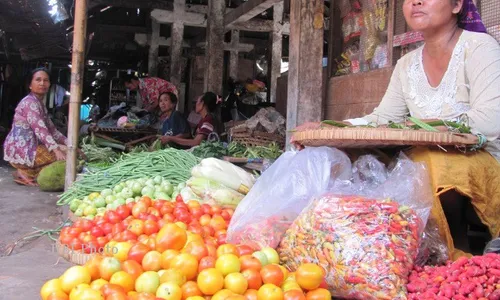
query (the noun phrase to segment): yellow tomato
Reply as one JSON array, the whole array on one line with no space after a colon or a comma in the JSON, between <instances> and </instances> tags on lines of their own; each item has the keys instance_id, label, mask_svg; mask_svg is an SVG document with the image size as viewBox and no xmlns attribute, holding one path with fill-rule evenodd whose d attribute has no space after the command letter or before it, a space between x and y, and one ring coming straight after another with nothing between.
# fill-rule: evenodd
<instances>
[{"instance_id":1,"label":"yellow tomato","mask_svg":"<svg viewBox=\"0 0 500 300\"><path fill-rule=\"evenodd\" d=\"M258 299L275 300L283 300L284 298L284 294L282 290L278 287L273 284L264 284L258 291Z\"/></svg>"},{"instance_id":2,"label":"yellow tomato","mask_svg":"<svg viewBox=\"0 0 500 300\"><path fill-rule=\"evenodd\" d=\"M130 249L133 245L129 242L119 242L115 244L115 247L113 253L113 257L117 258L120 262L124 262L128 257L128 253Z\"/></svg>"},{"instance_id":3,"label":"yellow tomato","mask_svg":"<svg viewBox=\"0 0 500 300\"><path fill-rule=\"evenodd\" d=\"M246 291L248 287L248 283L245 277L240 273L231 273L226 276L224 280L224 288L230 290L235 293L238 294L243 295Z\"/></svg>"},{"instance_id":4,"label":"yellow tomato","mask_svg":"<svg viewBox=\"0 0 500 300\"><path fill-rule=\"evenodd\" d=\"M78 285L72 289L69 295L69 299L71 300L80 299L79 297L82 295L83 291L87 289L91 289L89 285L87 284L80 284Z\"/></svg>"},{"instance_id":5,"label":"yellow tomato","mask_svg":"<svg viewBox=\"0 0 500 300\"><path fill-rule=\"evenodd\" d=\"M217 258L216 262L215 267L218 270L225 276L231 273L240 272L241 267L241 263L237 255L231 254L222 254L221 256Z\"/></svg>"},{"instance_id":6,"label":"yellow tomato","mask_svg":"<svg viewBox=\"0 0 500 300\"><path fill-rule=\"evenodd\" d=\"M51 293L59 291L63 291L61 281L59 278L55 278L57 279L52 279L46 282L42 287L40 291L40 295L42 300L46 300Z\"/></svg>"},{"instance_id":7,"label":"yellow tomato","mask_svg":"<svg viewBox=\"0 0 500 300\"><path fill-rule=\"evenodd\" d=\"M175 224L181 228L185 230L187 230L187 225L185 223L181 222L176 222Z\"/></svg>"},{"instance_id":8,"label":"yellow tomato","mask_svg":"<svg viewBox=\"0 0 500 300\"><path fill-rule=\"evenodd\" d=\"M101 292L90 288L88 288L83 290L74 297L76 298L72 298L70 295L70 300L104 300L104 297Z\"/></svg>"},{"instance_id":9,"label":"yellow tomato","mask_svg":"<svg viewBox=\"0 0 500 300\"><path fill-rule=\"evenodd\" d=\"M193 255L186 253L182 253L174 257L170 262L170 268L172 269L176 269L183 273L184 274L187 280L191 280L195 279L198 272L198 262L197 258Z\"/></svg>"},{"instance_id":10,"label":"yellow tomato","mask_svg":"<svg viewBox=\"0 0 500 300\"><path fill-rule=\"evenodd\" d=\"M91 282L90 287L95 290L100 290L102 286L103 286L109 282L101 278L100 278Z\"/></svg>"},{"instance_id":11,"label":"yellow tomato","mask_svg":"<svg viewBox=\"0 0 500 300\"><path fill-rule=\"evenodd\" d=\"M222 289L224 285L224 278L222 273L218 270L214 268L210 268L204 270L200 272L197 278L197 283L199 288L203 294L208 295L213 295Z\"/></svg>"},{"instance_id":12,"label":"yellow tomato","mask_svg":"<svg viewBox=\"0 0 500 300\"><path fill-rule=\"evenodd\" d=\"M302 291L301 287L300 286L297 282L293 281L285 281L282 285L281 287L284 292L286 292L290 290L297 290Z\"/></svg>"},{"instance_id":13,"label":"yellow tomato","mask_svg":"<svg viewBox=\"0 0 500 300\"><path fill-rule=\"evenodd\" d=\"M186 300L205 300L205 298L201 296L193 296L186 298Z\"/></svg>"},{"instance_id":14,"label":"yellow tomato","mask_svg":"<svg viewBox=\"0 0 500 300\"><path fill-rule=\"evenodd\" d=\"M110 280L109 283L118 285L122 287L123 287L126 292L132 291L134 288L134 283L135 281L133 277L129 274L124 271L118 271L112 275Z\"/></svg>"},{"instance_id":15,"label":"yellow tomato","mask_svg":"<svg viewBox=\"0 0 500 300\"><path fill-rule=\"evenodd\" d=\"M171 282L181 286L187 281L185 275L180 271L176 269L169 269L165 270L161 270L163 271L162 273L158 272L160 276L160 282L162 283Z\"/></svg>"},{"instance_id":16,"label":"yellow tomato","mask_svg":"<svg viewBox=\"0 0 500 300\"><path fill-rule=\"evenodd\" d=\"M158 288L156 292L156 297L158 297L167 300L181 300L182 298L182 293L181 289L177 284L170 282L165 282L167 283L162 283Z\"/></svg>"},{"instance_id":17,"label":"yellow tomato","mask_svg":"<svg viewBox=\"0 0 500 300\"><path fill-rule=\"evenodd\" d=\"M66 293L70 293L72 289L81 284L90 284L91 280L91 276L89 271L86 267L80 266L73 266L66 270L61 277L61 286L62 290Z\"/></svg>"},{"instance_id":18,"label":"yellow tomato","mask_svg":"<svg viewBox=\"0 0 500 300\"><path fill-rule=\"evenodd\" d=\"M224 289L217 292L217 293L212 296L211 300L223 300L234 294L233 292L227 289Z\"/></svg>"}]
</instances>

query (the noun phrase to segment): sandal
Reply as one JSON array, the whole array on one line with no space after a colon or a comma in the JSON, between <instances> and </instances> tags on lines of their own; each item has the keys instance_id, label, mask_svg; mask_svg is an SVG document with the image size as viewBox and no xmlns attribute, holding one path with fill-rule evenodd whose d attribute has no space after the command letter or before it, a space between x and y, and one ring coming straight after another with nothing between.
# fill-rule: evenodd
<instances>
[{"instance_id":1,"label":"sandal","mask_svg":"<svg viewBox=\"0 0 500 300\"><path fill-rule=\"evenodd\" d=\"M37 187L38 186L37 182L33 179L27 177L21 174L20 172L16 171L14 173L13 171L14 182L15 182L21 185Z\"/></svg>"}]
</instances>

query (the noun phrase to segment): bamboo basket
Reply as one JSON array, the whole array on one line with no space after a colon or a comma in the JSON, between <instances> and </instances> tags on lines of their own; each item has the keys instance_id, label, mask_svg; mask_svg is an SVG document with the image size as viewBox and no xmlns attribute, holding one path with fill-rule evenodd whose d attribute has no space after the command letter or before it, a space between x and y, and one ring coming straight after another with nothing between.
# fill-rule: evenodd
<instances>
[{"instance_id":1,"label":"bamboo basket","mask_svg":"<svg viewBox=\"0 0 500 300\"><path fill-rule=\"evenodd\" d=\"M70 249L69 247L62 244L58 241L56 241L56 248L59 255L60 256L66 260L74 264L81 265L83 265L88 261L94 257L97 253L88 254L80 251Z\"/></svg>"},{"instance_id":2,"label":"bamboo basket","mask_svg":"<svg viewBox=\"0 0 500 300\"><path fill-rule=\"evenodd\" d=\"M284 148L285 144L285 137L277 134L273 134L265 132L255 131L252 132L245 129L244 130L236 128L230 131L230 135L231 141L237 142L242 144L248 147L259 146L267 146L273 142L279 144L280 148Z\"/></svg>"},{"instance_id":3,"label":"bamboo basket","mask_svg":"<svg viewBox=\"0 0 500 300\"><path fill-rule=\"evenodd\" d=\"M339 148L378 148L398 146L441 146L470 147L478 144L479 140L477 136L470 134L465 134L446 132L432 132L421 130L408 130L385 128L324 128L322 129L298 131L292 134L292 140L304 146L329 146Z\"/></svg>"}]
</instances>

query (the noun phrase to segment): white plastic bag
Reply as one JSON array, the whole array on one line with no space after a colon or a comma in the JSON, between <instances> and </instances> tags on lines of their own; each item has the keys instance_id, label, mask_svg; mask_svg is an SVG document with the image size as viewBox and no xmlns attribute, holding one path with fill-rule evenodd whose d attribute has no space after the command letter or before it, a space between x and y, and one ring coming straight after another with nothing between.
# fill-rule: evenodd
<instances>
[{"instance_id":1,"label":"white plastic bag","mask_svg":"<svg viewBox=\"0 0 500 300\"><path fill-rule=\"evenodd\" d=\"M327 191L336 179L347 180L351 177L351 163L346 154L336 149L325 147L307 148L299 152L288 151L282 155L262 174L248 194L237 207L227 232L227 243L242 243L249 244L257 248L267 247L277 247L284 233L306 205L310 199Z\"/></svg>"}]
</instances>

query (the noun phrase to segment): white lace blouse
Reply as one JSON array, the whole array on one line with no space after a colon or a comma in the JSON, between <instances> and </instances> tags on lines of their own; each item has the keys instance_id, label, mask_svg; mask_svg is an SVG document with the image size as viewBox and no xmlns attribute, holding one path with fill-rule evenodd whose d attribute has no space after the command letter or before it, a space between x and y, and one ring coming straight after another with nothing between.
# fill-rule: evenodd
<instances>
[{"instance_id":1,"label":"white lace blouse","mask_svg":"<svg viewBox=\"0 0 500 300\"><path fill-rule=\"evenodd\" d=\"M399 60L394 71L387 91L380 104L373 113L362 118L347 120L356 125L365 125L369 123L386 124L390 121L401 123L408 114L420 119L431 119L454 120L461 117L467 120L474 133L482 133L488 140L486 148L500 163L500 46L496 40L487 34L464 31L455 47L447 69L440 84L436 87L432 87L429 83L423 67L422 54L423 47L409 53Z\"/></svg>"}]
</instances>

